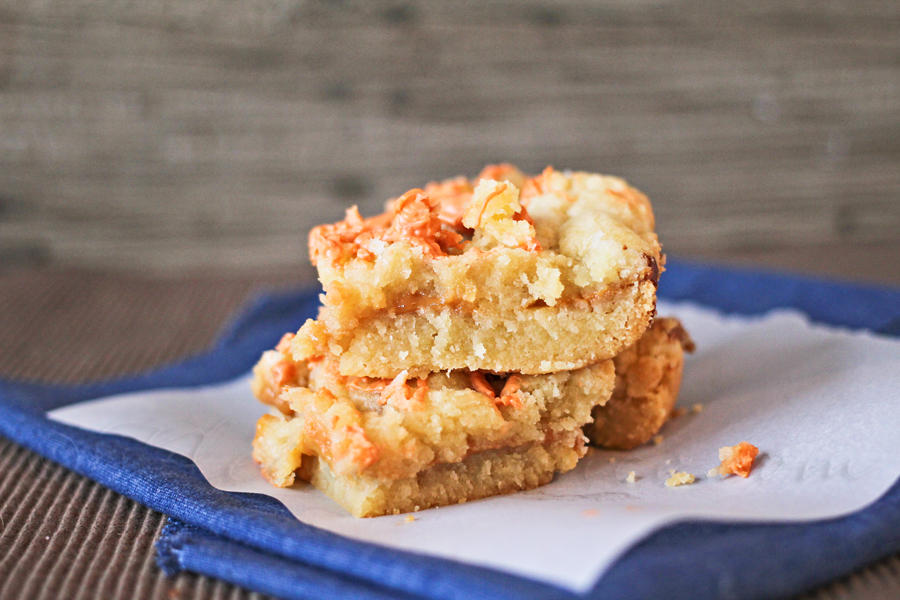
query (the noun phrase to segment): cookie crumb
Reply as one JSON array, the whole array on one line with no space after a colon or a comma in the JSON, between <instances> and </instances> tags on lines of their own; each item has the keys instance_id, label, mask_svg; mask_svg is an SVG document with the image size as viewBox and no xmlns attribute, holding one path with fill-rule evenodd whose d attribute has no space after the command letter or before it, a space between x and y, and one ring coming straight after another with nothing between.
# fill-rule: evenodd
<instances>
[{"instance_id":1,"label":"cookie crumb","mask_svg":"<svg viewBox=\"0 0 900 600\"><path fill-rule=\"evenodd\" d=\"M600 512L600 510L596 509L586 509L581 512L584 517L591 518L599 516Z\"/></svg>"},{"instance_id":2,"label":"cookie crumb","mask_svg":"<svg viewBox=\"0 0 900 600\"><path fill-rule=\"evenodd\" d=\"M703 411L704 407L703 405L699 403L695 403L692 407L692 412L696 414L697 414Z\"/></svg>"},{"instance_id":3,"label":"cookie crumb","mask_svg":"<svg viewBox=\"0 0 900 600\"><path fill-rule=\"evenodd\" d=\"M652 439L653 444L658 446L659 445L663 442L663 435L659 434L656 434Z\"/></svg>"},{"instance_id":4,"label":"cookie crumb","mask_svg":"<svg viewBox=\"0 0 900 600\"><path fill-rule=\"evenodd\" d=\"M712 477L719 475L723 476L733 474L738 475L743 478L747 478L751 472L754 460L759 453L758 448L747 442L742 442L734 446L728 447L723 447L719 449L719 458L721 462L720 466L709 471L707 476Z\"/></svg>"},{"instance_id":5,"label":"cookie crumb","mask_svg":"<svg viewBox=\"0 0 900 600\"><path fill-rule=\"evenodd\" d=\"M635 471L630 471L625 481L628 483L635 483L636 479L636 475Z\"/></svg>"},{"instance_id":6,"label":"cookie crumb","mask_svg":"<svg viewBox=\"0 0 900 600\"><path fill-rule=\"evenodd\" d=\"M617 459L615 458L617 457L610 457L609 460L610 463L615 463Z\"/></svg>"},{"instance_id":7,"label":"cookie crumb","mask_svg":"<svg viewBox=\"0 0 900 600\"><path fill-rule=\"evenodd\" d=\"M667 487L675 487L685 485L693 484L696 479L694 475L683 471L681 472L676 472L673 470L670 471L671 477L664 482Z\"/></svg>"},{"instance_id":8,"label":"cookie crumb","mask_svg":"<svg viewBox=\"0 0 900 600\"><path fill-rule=\"evenodd\" d=\"M414 516L411 514L407 514L404 520L409 523L413 522L416 520Z\"/></svg>"}]
</instances>

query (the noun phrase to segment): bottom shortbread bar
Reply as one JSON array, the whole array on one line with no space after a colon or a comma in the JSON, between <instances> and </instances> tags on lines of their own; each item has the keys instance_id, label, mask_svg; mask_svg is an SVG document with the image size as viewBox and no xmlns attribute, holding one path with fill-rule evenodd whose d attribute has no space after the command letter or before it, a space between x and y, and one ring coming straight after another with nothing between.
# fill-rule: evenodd
<instances>
[{"instance_id":1,"label":"bottom shortbread bar","mask_svg":"<svg viewBox=\"0 0 900 600\"><path fill-rule=\"evenodd\" d=\"M546 443L484 451L468 456L459 462L437 464L410 477L392 480L381 480L374 477L335 475L325 460L312 456L304 456L298 474L325 493L353 515L363 517L410 512L465 502L495 495L531 489L549 483L556 472L572 470L583 453L582 435L573 433L567 438Z\"/></svg>"},{"instance_id":2,"label":"bottom shortbread bar","mask_svg":"<svg viewBox=\"0 0 900 600\"><path fill-rule=\"evenodd\" d=\"M375 516L455 503L535 487L551 481L554 472L571 470L585 451L586 440L581 428L590 421L592 408L609 400L615 379L611 360L579 369L543 375L498 375L464 371L433 373L428 378L383 380L340 376L332 359L296 365L284 351L268 351L255 370L254 390L257 397L279 409L259 419L253 453L268 480L279 488L293 484L296 477L307 479L356 516Z\"/></svg>"}]
</instances>

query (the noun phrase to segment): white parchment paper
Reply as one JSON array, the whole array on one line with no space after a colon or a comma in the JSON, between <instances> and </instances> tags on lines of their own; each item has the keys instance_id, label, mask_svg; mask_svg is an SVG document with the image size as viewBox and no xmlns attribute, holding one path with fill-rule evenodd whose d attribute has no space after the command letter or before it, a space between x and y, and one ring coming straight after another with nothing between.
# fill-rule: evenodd
<instances>
[{"instance_id":1,"label":"white parchment paper","mask_svg":"<svg viewBox=\"0 0 900 600\"><path fill-rule=\"evenodd\" d=\"M689 412L663 427L663 442L626 452L592 451L576 468L537 490L415 513L415 521L407 522L404 515L357 520L306 483L279 490L264 481L250 455L256 419L267 410L250 395L248 378L204 388L136 393L81 403L53 411L51 418L91 430L126 435L192 458L212 485L224 490L261 493L277 497L303 522L357 539L499 569L579 591L589 589L620 554L658 526L688 518L797 521L835 517L853 512L880 498L900 474L900 340L812 325L800 313L783 311L756 318L729 317L689 304L660 304L660 314L678 316L697 343L698 351L688 359L679 406L704 405L700 413ZM759 446L761 452L750 478L706 478L707 470L718 465L717 449L743 441ZM671 468L697 475L697 483L672 489L663 486ZM637 473L635 484L624 481L631 470Z\"/></svg>"}]
</instances>

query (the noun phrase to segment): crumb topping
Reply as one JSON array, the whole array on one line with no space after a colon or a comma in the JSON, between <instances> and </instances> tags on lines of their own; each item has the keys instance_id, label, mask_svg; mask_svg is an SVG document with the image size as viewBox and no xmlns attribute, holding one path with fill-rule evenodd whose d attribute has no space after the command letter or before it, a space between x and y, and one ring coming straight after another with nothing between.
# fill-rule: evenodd
<instances>
[{"instance_id":1,"label":"crumb topping","mask_svg":"<svg viewBox=\"0 0 900 600\"><path fill-rule=\"evenodd\" d=\"M338 264L350 258L370 260L377 256L388 244L402 240L422 250L424 254L434 257L447 256L449 252L461 248L462 234L443 227L440 215L440 203L421 189L413 189L391 202L386 213L366 219L362 218L356 206L347 210L345 219L336 223L316 227L310 232L309 243L310 257L314 266L323 261Z\"/></svg>"},{"instance_id":2,"label":"crumb topping","mask_svg":"<svg viewBox=\"0 0 900 600\"><path fill-rule=\"evenodd\" d=\"M472 242L474 247L481 250L488 250L495 247L520 248L531 251L540 251L541 247L536 238L535 228L526 208L519 201L519 189L510 182L500 182L483 178L475 188L470 202L464 212L462 222L464 226L476 230Z\"/></svg>"},{"instance_id":3,"label":"crumb topping","mask_svg":"<svg viewBox=\"0 0 900 600\"><path fill-rule=\"evenodd\" d=\"M437 258L460 252L464 248L463 236L482 226L482 218L498 209L509 214L504 215L508 220L527 225L518 228L507 225L501 229L521 229L514 244L502 244L537 251L541 249L534 235L533 222L525 207L518 203L518 186L526 182L525 178L512 164L488 165L474 182L462 176L444 181L429 183L424 190L414 189L389 202L386 213L369 218L363 218L355 205L347 210L345 219L336 223L316 227L310 232L309 243L310 257L314 266L322 262L340 264L352 258L370 260L379 255L388 244L403 240L421 249L426 256ZM497 186L486 195L478 195L475 182L491 181ZM514 210L508 212L494 199L515 190L513 201L505 200L503 204L514 205ZM464 223L466 215L476 211L477 217L473 223Z\"/></svg>"},{"instance_id":4,"label":"crumb topping","mask_svg":"<svg viewBox=\"0 0 900 600\"><path fill-rule=\"evenodd\" d=\"M747 442L743 442L731 447L723 447L719 449L719 458L721 462L720 466L709 471L708 476L712 477L718 475L726 476L731 474L738 475L743 478L747 478L752 470L753 463L759 452L758 448Z\"/></svg>"}]
</instances>

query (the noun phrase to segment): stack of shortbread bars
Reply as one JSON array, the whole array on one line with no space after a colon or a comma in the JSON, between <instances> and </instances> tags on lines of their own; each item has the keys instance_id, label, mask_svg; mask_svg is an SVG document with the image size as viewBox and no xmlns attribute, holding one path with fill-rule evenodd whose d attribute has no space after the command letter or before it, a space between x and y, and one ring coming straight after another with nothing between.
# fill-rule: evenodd
<instances>
[{"instance_id":1,"label":"stack of shortbread bars","mask_svg":"<svg viewBox=\"0 0 900 600\"><path fill-rule=\"evenodd\" d=\"M307 321L296 334L287 333L275 349L265 352L254 370L253 390L258 399L274 408L258 422L253 454L268 481L281 488L306 479L355 516L365 517L413 511L529 489L549 483L556 473L573 469L591 443L625 450L648 441L670 416L680 384L684 353L692 344L677 321L655 317L657 283L664 264L648 199L621 179L586 173L547 170L530 178L508 164L487 167L475 181L461 177L410 191L388 202L386 213L366 219L353 206L339 223L317 227L310 233L310 253L325 292L318 319Z\"/></svg>"}]
</instances>

